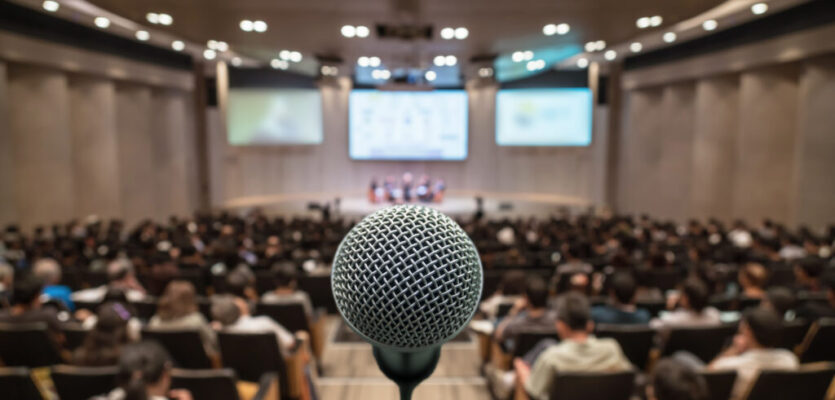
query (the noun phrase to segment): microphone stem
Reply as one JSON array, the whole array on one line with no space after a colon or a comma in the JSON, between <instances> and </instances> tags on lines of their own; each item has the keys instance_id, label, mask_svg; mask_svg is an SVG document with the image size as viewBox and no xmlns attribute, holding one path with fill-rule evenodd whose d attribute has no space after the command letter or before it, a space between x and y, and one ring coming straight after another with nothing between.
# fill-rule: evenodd
<instances>
[{"instance_id":1,"label":"microphone stem","mask_svg":"<svg viewBox=\"0 0 835 400\"><path fill-rule=\"evenodd\" d=\"M413 392L417 385L418 384L412 383L402 383L398 384L400 396L400 400L411 400Z\"/></svg>"}]
</instances>

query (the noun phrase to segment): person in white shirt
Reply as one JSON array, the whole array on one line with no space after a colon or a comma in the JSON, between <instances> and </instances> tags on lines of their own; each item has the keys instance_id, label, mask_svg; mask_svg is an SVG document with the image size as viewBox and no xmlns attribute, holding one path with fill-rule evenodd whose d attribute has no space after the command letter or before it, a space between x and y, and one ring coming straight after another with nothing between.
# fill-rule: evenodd
<instances>
[{"instance_id":1,"label":"person in white shirt","mask_svg":"<svg viewBox=\"0 0 835 400\"><path fill-rule=\"evenodd\" d=\"M705 284L697 279L688 279L683 285L680 296L678 295L671 296L667 303L676 308L674 311L664 313L650 322L650 326L656 329L663 330L667 330L678 327L703 327L716 326L721 324L720 313L717 309L708 306L709 298L709 293Z\"/></svg>"},{"instance_id":2,"label":"person in white shirt","mask_svg":"<svg viewBox=\"0 0 835 400\"><path fill-rule=\"evenodd\" d=\"M228 295L220 295L212 299L211 313L215 323L215 328L222 329L232 332L251 333L256 333L273 332L276 336L277 341L282 352L286 354L292 352L296 345L296 341L294 335L282 326L267 316L251 316L247 302L241 298Z\"/></svg>"},{"instance_id":3,"label":"person in white shirt","mask_svg":"<svg viewBox=\"0 0 835 400\"><path fill-rule=\"evenodd\" d=\"M304 291L298 290L295 265L291 264L277 264L273 269L275 273L276 288L274 290L267 292L262 296L261 301L265 303L282 304L301 304L304 309L308 319L313 319L314 313L312 303L308 294Z\"/></svg>"},{"instance_id":4,"label":"person in white shirt","mask_svg":"<svg viewBox=\"0 0 835 400\"><path fill-rule=\"evenodd\" d=\"M709 370L735 370L738 374L732 393L732 400L742 399L755 380L760 369L796 370L799 366L799 362L796 356L788 350L777 348L782 332L782 318L773 311L761 307L746 312L741 320L738 333L735 337L731 346L707 366Z\"/></svg>"},{"instance_id":5,"label":"person in white shirt","mask_svg":"<svg viewBox=\"0 0 835 400\"><path fill-rule=\"evenodd\" d=\"M97 287L78 291L72 293L71 298L73 302L102 302L109 288L117 288L123 290L128 300L132 302L143 301L146 296L146 291L136 278L133 266L130 261L124 258L120 258L112 261L108 264L106 269L108 284Z\"/></svg>"}]
</instances>

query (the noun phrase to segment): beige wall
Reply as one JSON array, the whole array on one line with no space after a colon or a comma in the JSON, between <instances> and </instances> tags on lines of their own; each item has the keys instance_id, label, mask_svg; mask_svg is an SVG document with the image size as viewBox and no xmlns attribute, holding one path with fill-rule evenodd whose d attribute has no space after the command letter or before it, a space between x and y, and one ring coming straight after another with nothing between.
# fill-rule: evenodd
<instances>
[{"instance_id":1,"label":"beige wall","mask_svg":"<svg viewBox=\"0 0 835 400\"><path fill-rule=\"evenodd\" d=\"M12 148L12 138L9 131L7 69L6 63L0 62L0 224L8 224L16 219L17 212L15 190L14 164Z\"/></svg>"}]
</instances>

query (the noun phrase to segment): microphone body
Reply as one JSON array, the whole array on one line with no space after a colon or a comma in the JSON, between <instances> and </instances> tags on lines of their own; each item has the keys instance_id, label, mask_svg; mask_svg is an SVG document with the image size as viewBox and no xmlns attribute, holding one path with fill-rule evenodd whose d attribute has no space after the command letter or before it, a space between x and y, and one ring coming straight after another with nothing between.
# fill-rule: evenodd
<instances>
[{"instance_id":1,"label":"microphone body","mask_svg":"<svg viewBox=\"0 0 835 400\"><path fill-rule=\"evenodd\" d=\"M334 259L332 287L337 307L348 326L373 346L373 354L382 372L399 386L401 400L408 400L416 386L431 375L439 361L441 345L462 331L475 313L483 285L483 273L477 250L465 232L450 218L431 208L411 205L389 207L371 214L358 223L341 242Z\"/></svg>"}]
</instances>

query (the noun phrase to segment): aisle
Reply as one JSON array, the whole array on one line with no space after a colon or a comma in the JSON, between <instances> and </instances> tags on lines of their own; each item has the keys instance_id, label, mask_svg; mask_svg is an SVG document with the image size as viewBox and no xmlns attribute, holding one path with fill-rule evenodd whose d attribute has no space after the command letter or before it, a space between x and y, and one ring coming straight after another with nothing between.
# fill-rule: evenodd
<instances>
[{"instance_id":1,"label":"aisle","mask_svg":"<svg viewBox=\"0 0 835 400\"><path fill-rule=\"evenodd\" d=\"M373 357L370 345L363 343L333 342L341 321L335 317L329 328L329 339L325 349L323 360L323 372L318 381L319 392L322 400L346 400L397 399L397 387L386 379L377 367ZM476 342L472 340L468 342L448 343L443 347L439 364L432 377L419 386L414 395L414 400L477 399L489 399L489 393L486 386L486 382L479 374L479 363Z\"/></svg>"}]
</instances>

